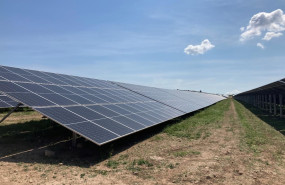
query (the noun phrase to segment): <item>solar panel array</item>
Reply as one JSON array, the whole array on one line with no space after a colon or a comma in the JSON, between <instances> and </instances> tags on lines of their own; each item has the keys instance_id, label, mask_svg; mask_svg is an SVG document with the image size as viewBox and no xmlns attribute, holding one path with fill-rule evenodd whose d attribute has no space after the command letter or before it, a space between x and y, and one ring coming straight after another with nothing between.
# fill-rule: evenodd
<instances>
[{"instance_id":1,"label":"solar panel array","mask_svg":"<svg viewBox=\"0 0 285 185\"><path fill-rule=\"evenodd\" d=\"M142 90L137 90L118 83L82 77L45 72L2 66L0 66L0 92L43 114L56 122L95 143L100 145L149 127L150 127L209 105L210 103L219 101L216 96L211 96L207 97L212 101L203 100L203 95L195 95L197 99L189 97L185 93L177 92L173 90L165 90L140 86ZM183 94L183 98L179 98L180 94ZM203 101L200 105L199 101Z\"/></svg>"}]
</instances>

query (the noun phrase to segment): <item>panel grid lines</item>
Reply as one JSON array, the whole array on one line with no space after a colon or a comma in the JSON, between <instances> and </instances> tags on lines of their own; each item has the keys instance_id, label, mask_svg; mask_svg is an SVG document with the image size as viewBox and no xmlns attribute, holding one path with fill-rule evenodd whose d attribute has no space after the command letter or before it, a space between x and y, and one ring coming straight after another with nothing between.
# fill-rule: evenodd
<instances>
[{"instance_id":1,"label":"panel grid lines","mask_svg":"<svg viewBox=\"0 0 285 185\"><path fill-rule=\"evenodd\" d=\"M2 95L0 93L0 108L10 108L14 107L18 105L18 103L9 97L8 96Z\"/></svg>"}]
</instances>

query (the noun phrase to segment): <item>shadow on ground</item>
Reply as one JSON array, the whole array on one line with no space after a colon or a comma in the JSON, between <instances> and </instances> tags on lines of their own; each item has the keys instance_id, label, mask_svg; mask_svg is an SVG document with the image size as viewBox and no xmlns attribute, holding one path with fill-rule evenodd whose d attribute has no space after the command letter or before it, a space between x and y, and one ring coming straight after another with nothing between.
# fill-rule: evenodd
<instances>
[{"instance_id":1,"label":"shadow on ground","mask_svg":"<svg viewBox=\"0 0 285 185\"><path fill-rule=\"evenodd\" d=\"M0 161L20 163L31 163L54 164L62 163L67 166L78 166L87 168L107 159L111 156L117 154L146 139L151 137L160 132L169 125L174 124L197 113L197 111L169 121L122 138L101 146L99 146L82 138L77 139L77 144L79 143L80 147L72 147L71 141L72 137L72 132L56 123L53 122L48 119L43 119L39 121L31 121L22 123L7 125L0 125ZM44 154L45 150L50 150L55 152L55 157L46 157Z\"/></svg>"},{"instance_id":2,"label":"shadow on ground","mask_svg":"<svg viewBox=\"0 0 285 185\"><path fill-rule=\"evenodd\" d=\"M251 105L244 102L238 101L243 105L249 110L263 121L275 128L278 131L284 135L285 135L285 118L280 118L279 115L275 116L272 114L268 112L257 108Z\"/></svg>"}]
</instances>

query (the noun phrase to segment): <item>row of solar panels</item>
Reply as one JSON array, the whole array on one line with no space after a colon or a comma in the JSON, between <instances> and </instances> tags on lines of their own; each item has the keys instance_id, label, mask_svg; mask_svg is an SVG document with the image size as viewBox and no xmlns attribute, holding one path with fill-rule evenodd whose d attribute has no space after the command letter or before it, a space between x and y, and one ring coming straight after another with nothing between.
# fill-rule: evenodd
<instances>
[{"instance_id":1,"label":"row of solar panels","mask_svg":"<svg viewBox=\"0 0 285 185\"><path fill-rule=\"evenodd\" d=\"M256 88L243 92L236 95L234 96L237 97L249 95L264 94L274 94L276 93L285 95L285 78L273 82Z\"/></svg>"},{"instance_id":2,"label":"row of solar panels","mask_svg":"<svg viewBox=\"0 0 285 185\"><path fill-rule=\"evenodd\" d=\"M17 102L21 103L25 106L30 107L65 127L95 143L101 145L119 138L125 136L185 114L208 106L224 99L223 97L216 95L193 92L188 92L175 90L171 90L128 84L67 75L31 70L10 67L4 66L0 66L0 92Z\"/></svg>"}]
</instances>

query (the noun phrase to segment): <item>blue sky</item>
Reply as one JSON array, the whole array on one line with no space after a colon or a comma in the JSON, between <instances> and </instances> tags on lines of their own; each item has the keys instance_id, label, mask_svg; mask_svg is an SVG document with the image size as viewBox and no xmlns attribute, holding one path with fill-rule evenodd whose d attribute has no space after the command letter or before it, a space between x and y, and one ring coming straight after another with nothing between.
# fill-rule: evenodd
<instances>
[{"instance_id":1,"label":"blue sky","mask_svg":"<svg viewBox=\"0 0 285 185\"><path fill-rule=\"evenodd\" d=\"M235 90L245 91L270 82L284 78L285 49L285 36L280 36L269 41L262 40L262 36L252 38L245 41L240 41L241 33L240 28L248 26L250 19L259 12L271 12L278 9L285 11L285 2L281 0L270 1L264 0L238 0L234 1L222 0L201 0L197 1L181 0L162 0L158 1L148 0L129 0L81 1L65 0L57 1L1 0L0 5L0 64L4 65L62 73L137 84L167 88L191 89L217 93L223 93ZM207 38L215 47L202 54L194 55L187 55L183 50L189 45L198 45ZM257 47L257 43L264 45L264 49Z\"/></svg>"}]
</instances>

